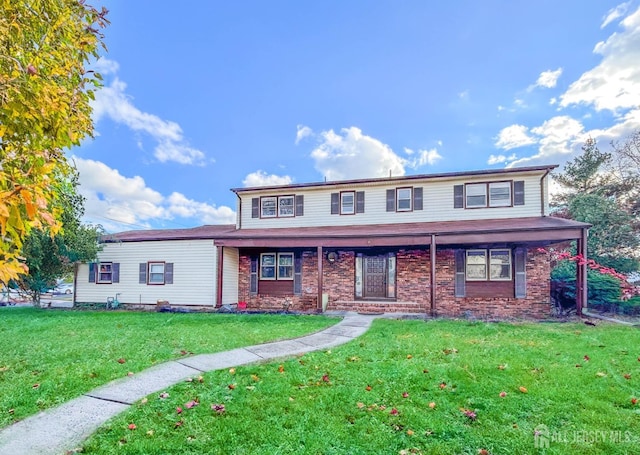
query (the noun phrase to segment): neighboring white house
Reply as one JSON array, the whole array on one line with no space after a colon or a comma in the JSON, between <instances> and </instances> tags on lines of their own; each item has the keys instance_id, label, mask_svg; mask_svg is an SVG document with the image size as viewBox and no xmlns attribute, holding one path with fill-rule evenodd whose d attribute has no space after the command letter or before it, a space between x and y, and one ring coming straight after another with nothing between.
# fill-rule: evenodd
<instances>
[{"instance_id":1,"label":"neighboring white house","mask_svg":"<svg viewBox=\"0 0 640 455\"><path fill-rule=\"evenodd\" d=\"M75 288L75 303L105 303L108 298L118 298L119 302L132 306L154 305L164 301L176 306L213 307L238 301L238 287L237 280L238 258L237 251L227 249L220 258L213 241L218 233L235 228L231 226L205 226L189 229L131 231L105 236L102 250L99 254L99 262L82 264L77 269ZM220 264L225 272L225 282L219 292L218 280Z\"/></svg>"}]
</instances>

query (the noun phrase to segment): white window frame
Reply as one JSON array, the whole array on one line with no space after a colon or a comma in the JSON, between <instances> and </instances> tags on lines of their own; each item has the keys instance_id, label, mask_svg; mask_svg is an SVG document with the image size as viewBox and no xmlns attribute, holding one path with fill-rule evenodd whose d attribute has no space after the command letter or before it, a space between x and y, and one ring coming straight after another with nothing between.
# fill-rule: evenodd
<instances>
[{"instance_id":1,"label":"white window frame","mask_svg":"<svg viewBox=\"0 0 640 455\"><path fill-rule=\"evenodd\" d=\"M466 251L465 264L465 281L511 281L513 277L513 266L512 253L511 249L505 248L501 248L497 249L471 249ZM484 257L484 275L482 278L479 274L469 277L470 266L479 265L481 264L469 264L469 256L474 257ZM508 277L493 277L491 269L495 265L501 268L505 265L508 265L509 271ZM506 253L508 260L506 264L503 262L496 262L492 261L494 253L503 255Z\"/></svg>"},{"instance_id":2,"label":"white window frame","mask_svg":"<svg viewBox=\"0 0 640 455\"><path fill-rule=\"evenodd\" d=\"M270 196L266 197L260 197L260 206L261 210L260 212L261 218L273 218L277 217L278 213L278 201L276 196ZM265 213L265 203L270 202L269 209L273 208L273 213Z\"/></svg>"},{"instance_id":3,"label":"white window frame","mask_svg":"<svg viewBox=\"0 0 640 455\"><path fill-rule=\"evenodd\" d=\"M472 249L466 250L465 263L465 281L487 281L487 249ZM469 257L481 257L481 255L484 259L484 273L481 277L479 273L474 276L469 277L469 271L473 269L469 266L480 265L482 264L469 264Z\"/></svg>"},{"instance_id":4,"label":"white window frame","mask_svg":"<svg viewBox=\"0 0 640 455\"><path fill-rule=\"evenodd\" d=\"M293 253L277 253L277 280L293 281L294 277L294 262L295 258ZM282 259L289 257L291 261L283 264ZM284 270L288 270L291 272L284 272Z\"/></svg>"},{"instance_id":5,"label":"white window frame","mask_svg":"<svg viewBox=\"0 0 640 455\"><path fill-rule=\"evenodd\" d=\"M260 253L260 259L259 270L260 280L277 280L277 253ZM265 276L264 271L265 268L273 269L273 276ZM273 263L265 265L264 263L267 257L273 257Z\"/></svg>"},{"instance_id":6,"label":"white window frame","mask_svg":"<svg viewBox=\"0 0 640 455\"><path fill-rule=\"evenodd\" d=\"M510 249L489 249L489 281L511 281L513 276L513 266L512 253ZM509 270L508 277L492 277L493 273L492 270L494 265L501 267L508 264ZM493 257L493 253L499 253L504 254L505 252L508 259L508 261L506 264L502 262L494 264Z\"/></svg>"},{"instance_id":7,"label":"white window frame","mask_svg":"<svg viewBox=\"0 0 640 455\"><path fill-rule=\"evenodd\" d=\"M287 196L278 196L278 217L291 217L295 216L295 195L291 195ZM283 205L283 201L284 202L288 200L290 200L290 204Z\"/></svg>"},{"instance_id":8,"label":"white window frame","mask_svg":"<svg viewBox=\"0 0 640 455\"><path fill-rule=\"evenodd\" d=\"M340 193L340 215L348 215L355 214L355 206L356 202L355 200L356 196L355 195L355 191L346 191ZM346 199L350 196L351 200L350 204Z\"/></svg>"},{"instance_id":9,"label":"white window frame","mask_svg":"<svg viewBox=\"0 0 640 455\"><path fill-rule=\"evenodd\" d=\"M147 267L147 284L152 285L165 285L165 262L148 262ZM156 268L161 267L161 272L158 272Z\"/></svg>"},{"instance_id":10,"label":"white window frame","mask_svg":"<svg viewBox=\"0 0 640 455\"><path fill-rule=\"evenodd\" d=\"M400 212L413 211L413 188L409 187L402 188L396 188L396 211ZM401 207L401 201L404 201L408 203L409 206ZM408 193L403 197L400 196L404 193Z\"/></svg>"},{"instance_id":11,"label":"white window frame","mask_svg":"<svg viewBox=\"0 0 640 455\"><path fill-rule=\"evenodd\" d=\"M489 207L508 207L512 206L512 181L502 181L500 182L490 182L488 185L488 191ZM504 198L503 196L499 198L494 198L493 195L492 190L503 190L508 189L508 197Z\"/></svg>"},{"instance_id":12,"label":"white window frame","mask_svg":"<svg viewBox=\"0 0 640 455\"><path fill-rule=\"evenodd\" d=\"M97 283L102 284L111 284L113 281L113 262L101 262L96 265L98 266L97 273ZM108 276L108 278L103 278L103 274Z\"/></svg>"},{"instance_id":13,"label":"white window frame","mask_svg":"<svg viewBox=\"0 0 640 455\"><path fill-rule=\"evenodd\" d=\"M487 207L487 202L488 198L487 191L487 183L469 183L465 185L465 208L482 208ZM470 197L476 198L480 196L484 197L482 203L470 203L469 200Z\"/></svg>"}]
</instances>

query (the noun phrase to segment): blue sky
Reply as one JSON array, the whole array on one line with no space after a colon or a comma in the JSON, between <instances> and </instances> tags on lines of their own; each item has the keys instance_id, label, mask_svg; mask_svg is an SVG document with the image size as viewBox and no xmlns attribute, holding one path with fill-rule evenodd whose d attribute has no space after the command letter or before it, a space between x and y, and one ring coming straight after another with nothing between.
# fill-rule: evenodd
<instances>
[{"instance_id":1,"label":"blue sky","mask_svg":"<svg viewBox=\"0 0 640 455\"><path fill-rule=\"evenodd\" d=\"M105 0L111 22L104 35L108 51L94 66L103 74L105 84L93 103L97 137L70 151L80 173L81 192L87 199L85 221L102 224L109 232L147 228L174 228L234 222L236 198L229 188L284 183L420 174L563 163L572 158L591 135L605 151L612 140L622 140L640 126L640 1L619 2L462 0L458 2L333 0L318 2L280 1L204 1L174 2Z\"/></svg>"}]
</instances>

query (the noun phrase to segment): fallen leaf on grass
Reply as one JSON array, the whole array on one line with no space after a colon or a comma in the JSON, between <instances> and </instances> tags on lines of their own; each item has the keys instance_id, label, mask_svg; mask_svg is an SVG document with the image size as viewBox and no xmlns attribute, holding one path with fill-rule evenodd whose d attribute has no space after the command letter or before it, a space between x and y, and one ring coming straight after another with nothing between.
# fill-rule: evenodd
<instances>
[{"instance_id":1,"label":"fallen leaf on grass","mask_svg":"<svg viewBox=\"0 0 640 455\"><path fill-rule=\"evenodd\" d=\"M596 375L598 377L605 377L607 376L606 373L602 372L597 372Z\"/></svg>"},{"instance_id":2,"label":"fallen leaf on grass","mask_svg":"<svg viewBox=\"0 0 640 455\"><path fill-rule=\"evenodd\" d=\"M628 380L632 379L631 378L631 375L627 373L628 374L624 374L623 377Z\"/></svg>"},{"instance_id":3,"label":"fallen leaf on grass","mask_svg":"<svg viewBox=\"0 0 640 455\"><path fill-rule=\"evenodd\" d=\"M467 409L461 408L461 411L469 420L474 421L477 419L477 415L474 411Z\"/></svg>"},{"instance_id":4,"label":"fallen leaf on grass","mask_svg":"<svg viewBox=\"0 0 640 455\"><path fill-rule=\"evenodd\" d=\"M180 414L184 411L183 410L181 407L177 407L176 409L176 413L179 414Z\"/></svg>"},{"instance_id":5,"label":"fallen leaf on grass","mask_svg":"<svg viewBox=\"0 0 640 455\"><path fill-rule=\"evenodd\" d=\"M181 420L176 422L175 421L174 428L176 428L181 427L182 426L184 422Z\"/></svg>"},{"instance_id":6,"label":"fallen leaf on grass","mask_svg":"<svg viewBox=\"0 0 640 455\"><path fill-rule=\"evenodd\" d=\"M236 387L236 385L234 384L229 384L228 387L230 390L234 390Z\"/></svg>"},{"instance_id":7,"label":"fallen leaf on grass","mask_svg":"<svg viewBox=\"0 0 640 455\"><path fill-rule=\"evenodd\" d=\"M445 389L447 385L445 384L447 383L443 382L442 383L441 382L439 386L440 388L441 389Z\"/></svg>"},{"instance_id":8,"label":"fallen leaf on grass","mask_svg":"<svg viewBox=\"0 0 640 455\"><path fill-rule=\"evenodd\" d=\"M634 405L638 402L637 398L633 397L631 400L632 405Z\"/></svg>"},{"instance_id":9,"label":"fallen leaf on grass","mask_svg":"<svg viewBox=\"0 0 640 455\"><path fill-rule=\"evenodd\" d=\"M254 374L251 375L252 380L256 382L260 381L260 380L259 376L258 376Z\"/></svg>"},{"instance_id":10,"label":"fallen leaf on grass","mask_svg":"<svg viewBox=\"0 0 640 455\"><path fill-rule=\"evenodd\" d=\"M589 361L590 359L591 358L587 355L586 355L583 357L584 361Z\"/></svg>"},{"instance_id":11,"label":"fallen leaf on grass","mask_svg":"<svg viewBox=\"0 0 640 455\"><path fill-rule=\"evenodd\" d=\"M408 432L406 432L408 436L412 436L414 435L414 431L410 429L408 430L406 431Z\"/></svg>"},{"instance_id":12,"label":"fallen leaf on grass","mask_svg":"<svg viewBox=\"0 0 640 455\"><path fill-rule=\"evenodd\" d=\"M399 413L399 412L396 408L392 408L390 412L391 415L398 415Z\"/></svg>"},{"instance_id":13,"label":"fallen leaf on grass","mask_svg":"<svg viewBox=\"0 0 640 455\"><path fill-rule=\"evenodd\" d=\"M365 388L366 391L371 391L372 389L373 388L369 385L368 384Z\"/></svg>"},{"instance_id":14,"label":"fallen leaf on grass","mask_svg":"<svg viewBox=\"0 0 640 455\"><path fill-rule=\"evenodd\" d=\"M430 407L428 408L434 409L436 407L436 403L434 402L430 402L428 406Z\"/></svg>"},{"instance_id":15,"label":"fallen leaf on grass","mask_svg":"<svg viewBox=\"0 0 640 455\"><path fill-rule=\"evenodd\" d=\"M522 386L521 386L520 385L519 390L522 393L526 393L524 394L528 393L528 392L527 388L526 388Z\"/></svg>"},{"instance_id":16,"label":"fallen leaf on grass","mask_svg":"<svg viewBox=\"0 0 640 455\"><path fill-rule=\"evenodd\" d=\"M230 368L229 371L229 373L233 375L234 373L235 375L236 369L234 368Z\"/></svg>"},{"instance_id":17,"label":"fallen leaf on grass","mask_svg":"<svg viewBox=\"0 0 640 455\"><path fill-rule=\"evenodd\" d=\"M192 400L185 404L185 407L188 409L190 409L198 405L200 403L196 402L198 401Z\"/></svg>"},{"instance_id":18,"label":"fallen leaf on grass","mask_svg":"<svg viewBox=\"0 0 640 455\"><path fill-rule=\"evenodd\" d=\"M146 404L148 402L148 398L144 397L146 398L141 399L140 403L142 404Z\"/></svg>"},{"instance_id":19,"label":"fallen leaf on grass","mask_svg":"<svg viewBox=\"0 0 640 455\"><path fill-rule=\"evenodd\" d=\"M502 398L506 397L507 393L504 391L503 391L499 393L499 396Z\"/></svg>"},{"instance_id":20,"label":"fallen leaf on grass","mask_svg":"<svg viewBox=\"0 0 640 455\"><path fill-rule=\"evenodd\" d=\"M127 361L123 358L119 358L117 361L118 363L123 364Z\"/></svg>"},{"instance_id":21,"label":"fallen leaf on grass","mask_svg":"<svg viewBox=\"0 0 640 455\"><path fill-rule=\"evenodd\" d=\"M212 404L211 407L212 410L219 414L221 414L225 412L225 408L224 404Z\"/></svg>"},{"instance_id":22,"label":"fallen leaf on grass","mask_svg":"<svg viewBox=\"0 0 640 455\"><path fill-rule=\"evenodd\" d=\"M408 392L403 392L402 395L403 398L408 398L409 396Z\"/></svg>"},{"instance_id":23,"label":"fallen leaf on grass","mask_svg":"<svg viewBox=\"0 0 640 455\"><path fill-rule=\"evenodd\" d=\"M34 384L33 383L32 389L38 389L40 386L40 384L38 383Z\"/></svg>"},{"instance_id":24,"label":"fallen leaf on grass","mask_svg":"<svg viewBox=\"0 0 640 455\"><path fill-rule=\"evenodd\" d=\"M358 408L361 409L365 407L365 404L361 402L358 402L357 405Z\"/></svg>"},{"instance_id":25,"label":"fallen leaf on grass","mask_svg":"<svg viewBox=\"0 0 640 455\"><path fill-rule=\"evenodd\" d=\"M408 359L412 359L414 357L410 354L409 354L405 357Z\"/></svg>"},{"instance_id":26,"label":"fallen leaf on grass","mask_svg":"<svg viewBox=\"0 0 640 455\"><path fill-rule=\"evenodd\" d=\"M128 429L130 430L134 430L138 427L133 423L132 423L128 425Z\"/></svg>"},{"instance_id":27,"label":"fallen leaf on grass","mask_svg":"<svg viewBox=\"0 0 640 455\"><path fill-rule=\"evenodd\" d=\"M145 433L149 436L153 436L154 432L154 430L149 430Z\"/></svg>"},{"instance_id":28,"label":"fallen leaf on grass","mask_svg":"<svg viewBox=\"0 0 640 455\"><path fill-rule=\"evenodd\" d=\"M159 394L159 398L161 399L165 399L169 397L169 394L167 392L163 392Z\"/></svg>"},{"instance_id":29,"label":"fallen leaf on grass","mask_svg":"<svg viewBox=\"0 0 640 455\"><path fill-rule=\"evenodd\" d=\"M279 373L283 373L284 371L284 367L283 365L279 365L278 370Z\"/></svg>"},{"instance_id":30,"label":"fallen leaf on grass","mask_svg":"<svg viewBox=\"0 0 640 455\"><path fill-rule=\"evenodd\" d=\"M329 376L328 374L324 374L322 377L322 381L325 382L330 382Z\"/></svg>"}]
</instances>

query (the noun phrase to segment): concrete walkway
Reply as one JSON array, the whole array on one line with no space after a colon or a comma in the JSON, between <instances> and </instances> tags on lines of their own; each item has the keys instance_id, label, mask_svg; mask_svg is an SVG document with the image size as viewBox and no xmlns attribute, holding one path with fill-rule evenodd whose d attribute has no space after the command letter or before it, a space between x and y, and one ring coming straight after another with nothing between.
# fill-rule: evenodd
<instances>
[{"instance_id":1,"label":"concrete walkway","mask_svg":"<svg viewBox=\"0 0 640 455\"><path fill-rule=\"evenodd\" d=\"M84 441L109 419L125 411L135 402L148 395L163 391L174 384L201 373L304 353L336 346L350 341L366 332L375 316L346 313L343 320L337 324L320 332L294 339L269 343L212 354L203 354L164 363L129 377L119 379L100 387L64 404L18 422L0 431L0 455L58 455L81 446Z\"/></svg>"}]
</instances>

